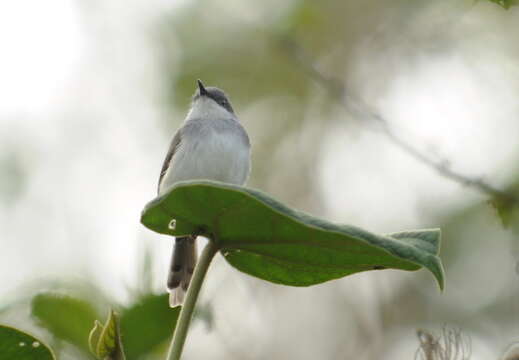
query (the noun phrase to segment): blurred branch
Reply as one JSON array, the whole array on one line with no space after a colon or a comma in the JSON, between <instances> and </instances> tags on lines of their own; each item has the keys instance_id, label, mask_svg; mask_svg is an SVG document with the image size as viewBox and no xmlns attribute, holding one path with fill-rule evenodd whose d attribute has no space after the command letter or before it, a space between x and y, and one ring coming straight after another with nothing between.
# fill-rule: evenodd
<instances>
[{"instance_id":1,"label":"blurred branch","mask_svg":"<svg viewBox=\"0 0 519 360\"><path fill-rule=\"evenodd\" d=\"M462 335L461 330L448 328L447 326L443 326L442 333L439 337L436 337L426 330L418 330L417 334L420 344L418 349L415 355L415 359L428 360L468 360L471 356L471 346L470 339L467 339Z\"/></svg>"},{"instance_id":2,"label":"blurred branch","mask_svg":"<svg viewBox=\"0 0 519 360\"><path fill-rule=\"evenodd\" d=\"M519 343L512 343L508 348L505 353L500 359L501 360L519 360Z\"/></svg>"},{"instance_id":3,"label":"blurred branch","mask_svg":"<svg viewBox=\"0 0 519 360\"><path fill-rule=\"evenodd\" d=\"M493 198L514 206L519 206L519 197L514 194L492 186L481 178L467 176L452 169L448 160L444 159L436 159L421 150L394 132L390 126L388 121L382 115L360 99L356 98L350 93L346 89L344 82L334 77L327 75L318 68L309 56L293 39L285 37L281 39L282 48L287 51L292 58L297 62L304 72L316 82L325 88L335 100L354 116L362 118L366 125L372 126L371 129L381 133L394 145L423 164L433 169L440 175L463 185L474 189Z\"/></svg>"},{"instance_id":4,"label":"blurred branch","mask_svg":"<svg viewBox=\"0 0 519 360\"><path fill-rule=\"evenodd\" d=\"M418 329L417 334L420 344L419 349L416 354L415 359L420 353L425 360L435 360L435 353L439 346L438 340L431 334L426 332Z\"/></svg>"}]
</instances>

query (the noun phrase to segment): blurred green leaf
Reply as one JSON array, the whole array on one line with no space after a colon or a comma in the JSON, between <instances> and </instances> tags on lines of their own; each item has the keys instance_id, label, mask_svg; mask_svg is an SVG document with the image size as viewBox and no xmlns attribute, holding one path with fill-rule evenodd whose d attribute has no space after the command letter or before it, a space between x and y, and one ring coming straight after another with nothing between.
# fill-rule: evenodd
<instances>
[{"instance_id":1,"label":"blurred green leaf","mask_svg":"<svg viewBox=\"0 0 519 360\"><path fill-rule=\"evenodd\" d=\"M518 5L519 1L515 0L488 0L499 5L506 9L508 9L512 6Z\"/></svg>"},{"instance_id":2,"label":"blurred green leaf","mask_svg":"<svg viewBox=\"0 0 519 360\"><path fill-rule=\"evenodd\" d=\"M279 96L288 96L297 103L304 102L308 97L312 88L312 82L300 74L292 59L287 58L284 51L279 51L275 32L266 31L263 27L247 26L236 27L240 23L230 22L217 23L201 21L200 7L195 4L190 12L172 14L172 18L166 17L160 28L161 48L164 57L178 58L178 47L183 49L182 55L175 67L171 67L172 73L164 75L170 78L170 92L165 100L176 106L185 107L196 89L196 79L200 78L207 85L220 87L230 93L236 110L241 108L240 103L250 103L266 97ZM310 15L310 10L298 12L294 17L300 28L304 26L301 22L314 22L317 15ZM218 36L214 36L214 26L218 26ZM221 21L221 18L215 17L214 22ZM282 113L278 115L282 118L286 118ZM234 41L227 41L231 36ZM173 46L172 39L176 39Z\"/></svg>"},{"instance_id":3,"label":"blurred green leaf","mask_svg":"<svg viewBox=\"0 0 519 360\"><path fill-rule=\"evenodd\" d=\"M151 294L145 296L132 306L122 311L121 320L121 327L122 339L125 351L129 359L137 359L141 356L152 351L154 347L158 346L168 339L172 334L176 324L181 307L170 308L168 304L168 294L157 295Z\"/></svg>"},{"instance_id":4,"label":"blurred green leaf","mask_svg":"<svg viewBox=\"0 0 519 360\"><path fill-rule=\"evenodd\" d=\"M515 208L516 207L515 203L506 198L500 197L494 197L493 199L489 200L489 204L496 210L497 214L502 223L503 227L508 228L510 225L514 216Z\"/></svg>"},{"instance_id":5,"label":"blurred green leaf","mask_svg":"<svg viewBox=\"0 0 519 360\"><path fill-rule=\"evenodd\" d=\"M507 187L504 191L503 195L499 195L495 196L487 202L497 211L497 215L500 219L503 227L508 228L516 218L517 213L517 200L516 200L519 196L519 181L515 181Z\"/></svg>"},{"instance_id":6,"label":"blurred green leaf","mask_svg":"<svg viewBox=\"0 0 519 360\"><path fill-rule=\"evenodd\" d=\"M103 360L125 360L125 357L122 346L117 314L112 309L106 322L102 327L102 329L99 335L95 353L98 359ZM95 340L95 337L99 331L95 328L99 326L97 321L94 328L91 332L94 336L89 339Z\"/></svg>"},{"instance_id":7,"label":"blurred green leaf","mask_svg":"<svg viewBox=\"0 0 519 360\"><path fill-rule=\"evenodd\" d=\"M89 351L88 337L92 326L98 315L93 306L87 301L65 295L54 293L43 293L34 297L31 304L31 314L39 321L40 325L48 329L55 337L68 342L77 346L86 352Z\"/></svg>"},{"instance_id":8,"label":"blurred green leaf","mask_svg":"<svg viewBox=\"0 0 519 360\"><path fill-rule=\"evenodd\" d=\"M4 325L0 325L0 360L55 360L54 354L52 352L48 347L39 340L28 334L19 330Z\"/></svg>"},{"instance_id":9,"label":"blurred green leaf","mask_svg":"<svg viewBox=\"0 0 519 360\"><path fill-rule=\"evenodd\" d=\"M310 1L299 1L294 3L291 11L287 12L284 19L278 23L285 28L284 32L291 33L296 33L300 28L304 31L314 30L318 29L321 24L325 19L322 13L318 3Z\"/></svg>"},{"instance_id":10,"label":"blurred green leaf","mask_svg":"<svg viewBox=\"0 0 519 360\"><path fill-rule=\"evenodd\" d=\"M176 236L196 233L207 236L217 242L225 259L234 267L248 274L276 283L295 286L308 286L363 271L393 268L412 271L424 267L431 271L442 289L444 282L442 265L439 256L440 229L410 231L380 236L352 226L334 224L291 209L259 191L239 186L207 181L179 182L168 193L151 201L142 212L141 223L157 232ZM172 227L171 219L177 220Z\"/></svg>"}]
</instances>

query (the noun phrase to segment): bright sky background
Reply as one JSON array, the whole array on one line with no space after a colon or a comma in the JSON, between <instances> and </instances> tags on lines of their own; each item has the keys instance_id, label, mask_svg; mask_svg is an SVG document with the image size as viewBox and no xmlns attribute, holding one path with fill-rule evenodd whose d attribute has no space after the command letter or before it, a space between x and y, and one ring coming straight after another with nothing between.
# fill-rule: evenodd
<instances>
[{"instance_id":1,"label":"bright sky background","mask_svg":"<svg viewBox=\"0 0 519 360\"><path fill-rule=\"evenodd\" d=\"M54 106L58 106L71 79L79 69L85 44L85 37L81 29L81 19L76 2L68 0L55 0L48 2L43 2L35 0L21 0L19 1L0 2L0 42L1 46L0 89L0 113L3 118L7 115L28 114L32 115L46 113Z\"/></svg>"}]
</instances>

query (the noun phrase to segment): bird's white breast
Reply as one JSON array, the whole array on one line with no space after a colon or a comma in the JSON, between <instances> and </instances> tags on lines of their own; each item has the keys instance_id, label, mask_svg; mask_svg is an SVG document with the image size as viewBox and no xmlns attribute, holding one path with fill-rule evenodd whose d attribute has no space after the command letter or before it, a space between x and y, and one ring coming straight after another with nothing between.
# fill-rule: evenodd
<instances>
[{"instance_id":1,"label":"bird's white breast","mask_svg":"<svg viewBox=\"0 0 519 360\"><path fill-rule=\"evenodd\" d=\"M213 105L209 104L205 108L193 109L189 114L182 131L182 135L180 144L171 160L170 165L161 184L160 194L162 194L175 183L179 181L203 179L220 181L240 185L246 182L250 169L250 146L243 130L235 118L228 113L217 114L226 116L214 117L214 111L206 108Z\"/></svg>"}]
</instances>

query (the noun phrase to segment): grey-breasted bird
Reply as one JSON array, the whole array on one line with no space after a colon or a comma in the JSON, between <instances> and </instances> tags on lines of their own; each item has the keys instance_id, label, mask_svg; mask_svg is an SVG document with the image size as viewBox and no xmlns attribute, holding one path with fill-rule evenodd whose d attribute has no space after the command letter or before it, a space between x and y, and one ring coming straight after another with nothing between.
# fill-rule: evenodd
<instances>
[{"instance_id":1,"label":"grey-breasted bird","mask_svg":"<svg viewBox=\"0 0 519 360\"><path fill-rule=\"evenodd\" d=\"M214 87L204 87L202 82L198 80L198 88L193 96L191 108L183 124L177 131L171 143L160 174L158 189L159 196L165 193L175 182L188 180L206 179L241 185L245 184L250 171L250 144L248 135L236 116L229 100L223 91ZM197 259L196 242L196 234L190 236L176 238L170 266L167 284L170 295L169 302L171 307L182 304L190 282Z\"/></svg>"}]
</instances>

